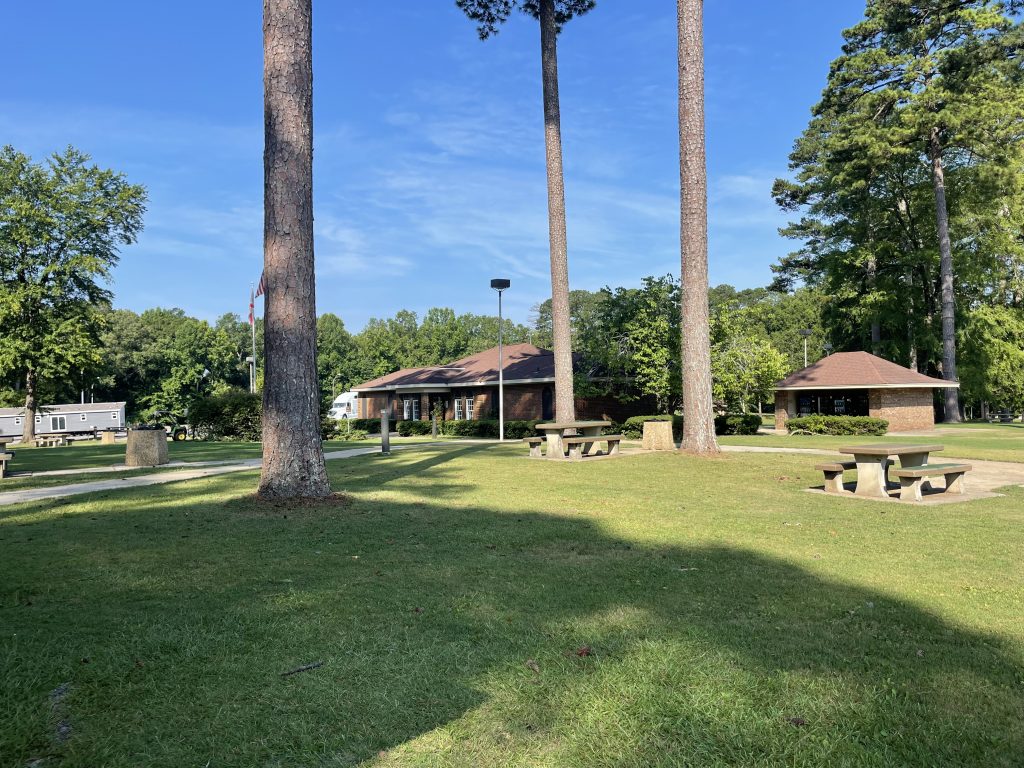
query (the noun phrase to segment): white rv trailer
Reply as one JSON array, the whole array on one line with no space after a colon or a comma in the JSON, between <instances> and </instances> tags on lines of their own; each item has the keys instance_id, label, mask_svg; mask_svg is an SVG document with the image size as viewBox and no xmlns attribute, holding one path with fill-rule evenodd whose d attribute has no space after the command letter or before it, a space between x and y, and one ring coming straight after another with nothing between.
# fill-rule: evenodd
<instances>
[{"instance_id":1,"label":"white rv trailer","mask_svg":"<svg viewBox=\"0 0 1024 768\"><path fill-rule=\"evenodd\" d=\"M35 431L37 435L64 435L91 434L98 430L116 429L120 430L126 428L125 417L125 402L43 405L37 411L35 417ZM0 437L18 438L23 434L25 413L24 406L14 408L0 408Z\"/></svg>"},{"instance_id":2,"label":"white rv trailer","mask_svg":"<svg viewBox=\"0 0 1024 768\"><path fill-rule=\"evenodd\" d=\"M332 403L329 413L330 417L338 420L342 420L357 417L357 409L358 393L350 391L341 394L336 397Z\"/></svg>"}]
</instances>

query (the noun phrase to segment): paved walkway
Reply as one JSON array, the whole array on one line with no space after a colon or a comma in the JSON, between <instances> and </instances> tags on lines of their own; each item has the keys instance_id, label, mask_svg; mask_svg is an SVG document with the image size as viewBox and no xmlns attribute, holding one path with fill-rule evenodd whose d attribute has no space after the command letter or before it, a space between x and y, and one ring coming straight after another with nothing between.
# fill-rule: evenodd
<instances>
[{"instance_id":1,"label":"paved walkway","mask_svg":"<svg viewBox=\"0 0 1024 768\"><path fill-rule=\"evenodd\" d=\"M181 471L163 471L158 473L122 478L91 481L58 486L19 490L0 493L0 506L57 498L102 491L116 490L182 481L259 468L263 460L259 458L228 462L178 462L174 465L162 465L186 467ZM325 460L343 459L380 452L380 445L325 453ZM61 470L57 471L34 473L34 476L70 474L80 474L87 470ZM392 446L392 451L435 444L431 443L416 443L416 444ZM119 467L92 468L89 472L111 472L130 468Z\"/></svg>"}]
</instances>

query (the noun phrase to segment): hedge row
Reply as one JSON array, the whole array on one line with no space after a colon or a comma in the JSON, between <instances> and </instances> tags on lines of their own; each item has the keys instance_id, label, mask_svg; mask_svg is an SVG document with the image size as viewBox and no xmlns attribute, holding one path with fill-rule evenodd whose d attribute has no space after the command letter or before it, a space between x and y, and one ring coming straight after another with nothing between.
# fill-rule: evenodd
<instances>
[{"instance_id":1,"label":"hedge row","mask_svg":"<svg viewBox=\"0 0 1024 768\"><path fill-rule=\"evenodd\" d=\"M886 434L888 427L888 421L880 418L856 416L829 416L816 414L807 416L791 418L785 422L788 433L804 432L813 434L830 435L869 435L880 436Z\"/></svg>"}]
</instances>

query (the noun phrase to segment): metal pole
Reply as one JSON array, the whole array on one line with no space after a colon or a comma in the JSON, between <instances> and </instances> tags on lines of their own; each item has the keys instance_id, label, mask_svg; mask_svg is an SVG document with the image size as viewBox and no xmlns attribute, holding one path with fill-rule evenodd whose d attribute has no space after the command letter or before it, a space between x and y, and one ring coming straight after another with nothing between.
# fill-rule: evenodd
<instances>
[{"instance_id":1,"label":"metal pole","mask_svg":"<svg viewBox=\"0 0 1024 768\"><path fill-rule=\"evenodd\" d=\"M502 295L503 291L499 290L499 317L498 340L499 391L499 441L504 441L504 407L503 390L503 334Z\"/></svg>"},{"instance_id":2,"label":"metal pole","mask_svg":"<svg viewBox=\"0 0 1024 768\"><path fill-rule=\"evenodd\" d=\"M804 340L804 367L806 368L808 365L808 353L807 338L805 335Z\"/></svg>"},{"instance_id":3,"label":"metal pole","mask_svg":"<svg viewBox=\"0 0 1024 768\"><path fill-rule=\"evenodd\" d=\"M256 323L255 314L255 304L253 303L253 321L251 325L252 351L252 361L250 371L250 393L256 393L255 387L257 358L256 355L256 340L255 327ZM251 291L253 291L253 285L251 282ZM254 297L252 302L256 301ZM252 292L251 296L255 296Z\"/></svg>"}]
</instances>

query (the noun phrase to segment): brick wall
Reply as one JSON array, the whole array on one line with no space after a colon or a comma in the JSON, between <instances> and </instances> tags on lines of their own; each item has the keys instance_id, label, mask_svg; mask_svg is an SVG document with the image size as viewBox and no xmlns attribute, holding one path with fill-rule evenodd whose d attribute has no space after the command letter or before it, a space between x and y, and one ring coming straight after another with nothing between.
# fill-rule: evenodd
<instances>
[{"instance_id":1,"label":"brick wall","mask_svg":"<svg viewBox=\"0 0 1024 768\"><path fill-rule=\"evenodd\" d=\"M388 406L388 393L373 393L360 395L358 402L358 414L359 418L380 418L380 411Z\"/></svg>"},{"instance_id":2,"label":"brick wall","mask_svg":"<svg viewBox=\"0 0 1024 768\"><path fill-rule=\"evenodd\" d=\"M785 430L785 421L796 415L796 395L792 392L780 391L775 393L775 427L779 430Z\"/></svg>"},{"instance_id":3,"label":"brick wall","mask_svg":"<svg viewBox=\"0 0 1024 768\"><path fill-rule=\"evenodd\" d=\"M873 389L869 391L869 416L885 419L889 422L889 431L907 431L930 430L934 427L933 389L928 388L910 388L906 389Z\"/></svg>"}]
</instances>

